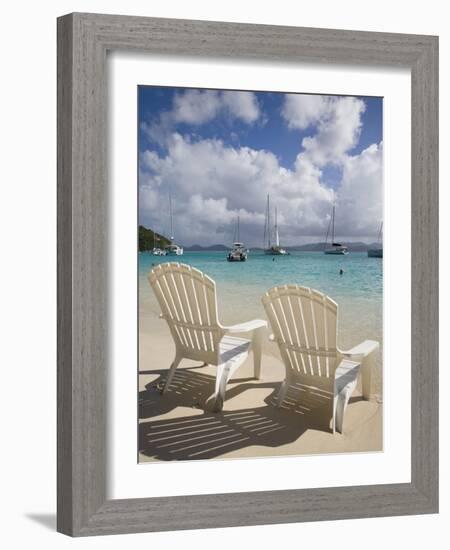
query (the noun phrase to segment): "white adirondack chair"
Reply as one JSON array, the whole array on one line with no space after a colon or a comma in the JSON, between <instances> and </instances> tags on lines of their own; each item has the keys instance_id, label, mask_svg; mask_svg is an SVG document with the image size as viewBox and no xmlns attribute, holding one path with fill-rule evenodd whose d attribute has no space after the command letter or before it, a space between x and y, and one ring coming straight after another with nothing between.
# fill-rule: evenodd
<instances>
[{"instance_id":1,"label":"white adirondack chair","mask_svg":"<svg viewBox=\"0 0 450 550\"><path fill-rule=\"evenodd\" d=\"M226 386L235 371L244 362L252 347L254 360L254 374L257 379L261 376L261 354L262 332L267 325L266 320L255 320L232 326L222 326L218 319L216 289L215 281L194 267L178 263L163 263L151 270L148 277L162 311L161 318L165 319L169 327L176 347L175 358L170 368L163 392L164 394L169 387L176 369L182 359L189 359L217 366L215 390L212 400L212 408L216 413L222 409L225 398ZM233 334L252 332L251 340L233 336Z\"/></svg>"},{"instance_id":2,"label":"white adirondack chair","mask_svg":"<svg viewBox=\"0 0 450 550\"><path fill-rule=\"evenodd\" d=\"M340 351L337 345L337 322L338 306L332 299L316 290L296 285L285 285L272 288L263 296L262 301L273 331L270 339L277 343L286 369L286 376L278 395L278 406L281 406L290 385L296 383L319 388L331 394L330 403L332 407L332 430L342 433L344 415L349 399L355 388L358 374L361 369L363 398L370 399L370 379L375 353L379 346L377 341L368 340L347 351Z\"/></svg>"}]
</instances>

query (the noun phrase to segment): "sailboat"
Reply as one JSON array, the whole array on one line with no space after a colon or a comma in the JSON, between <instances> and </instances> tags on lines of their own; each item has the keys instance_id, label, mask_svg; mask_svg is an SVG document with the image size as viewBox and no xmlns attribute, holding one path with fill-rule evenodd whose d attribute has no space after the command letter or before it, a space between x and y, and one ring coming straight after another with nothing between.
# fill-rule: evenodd
<instances>
[{"instance_id":1,"label":"sailboat","mask_svg":"<svg viewBox=\"0 0 450 550\"><path fill-rule=\"evenodd\" d=\"M183 255L184 249L178 245L174 243L173 220L172 198L171 193L171 189L169 186L169 209L171 234L170 239L172 244L165 246L165 251L170 255Z\"/></svg>"},{"instance_id":2,"label":"sailboat","mask_svg":"<svg viewBox=\"0 0 450 550\"><path fill-rule=\"evenodd\" d=\"M378 235L377 242L380 246L375 247L377 248L372 248L368 249L368 257L372 257L383 258L382 234L383 223L381 223L380 228Z\"/></svg>"},{"instance_id":3,"label":"sailboat","mask_svg":"<svg viewBox=\"0 0 450 550\"><path fill-rule=\"evenodd\" d=\"M275 208L275 222L273 230L271 226L270 213L270 198L268 193L267 198L266 214L264 232L264 253L268 255L287 255L289 254L285 249L280 246L280 241L278 228L277 215L277 208ZM272 233L274 237L274 244L272 244L271 239ZM267 237L267 249L266 246L266 235Z\"/></svg>"},{"instance_id":4,"label":"sailboat","mask_svg":"<svg viewBox=\"0 0 450 550\"><path fill-rule=\"evenodd\" d=\"M157 235L153 230L153 247L152 252L151 250L152 255L159 256L165 256L167 255L167 251L159 246L156 246L156 242L154 241L160 241L161 239L159 235L157 237Z\"/></svg>"},{"instance_id":5,"label":"sailboat","mask_svg":"<svg viewBox=\"0 0 450 550\"><path fill-rule=\"evenodd\" d=\"M235 236L232 248L227 257L227 261L233 262L236 261L246 261L248 254L248 250L244 246L244 245L240 240L240 219L238 215L237 220L237 225L235 231Z\"/></svg>"},{"instance_id":6,"label":"sailboat","mask_svg":"<svg viewBox=\"0 0 450 550\"><path fill-rule=\"evenodd\" d=\"M331 247L327 247L328 237L330 226L330 224L328 228L326 237L325 248L324 253L334 255L346 255L349 253L348 249L345 245L341 245L340 243L335 242L335 206L333 203L332 216L330 222L332 231L331 238Z\"/></svg>"}]
</instances>

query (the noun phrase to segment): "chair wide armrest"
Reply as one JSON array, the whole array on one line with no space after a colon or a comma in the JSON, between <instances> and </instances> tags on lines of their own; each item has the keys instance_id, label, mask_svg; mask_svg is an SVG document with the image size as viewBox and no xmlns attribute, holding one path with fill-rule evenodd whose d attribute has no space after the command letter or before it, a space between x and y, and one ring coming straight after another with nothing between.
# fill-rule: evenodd
<instances>
[{"instance_id":1,"label":"chair wide armrest","mask_svg":"<svg viewBox=\"0 0 450 550\"><path fill-rule=\"evenodd\" d=\"M250 321L230 326L224 327L224 330L228 333L235 333L250 332L254 330L267 327L267 322L264 320L257 319Z\"/></svg>"},{"instance_id":2,"label":"chair wide armrest","mask_svg":"<svg viewBox=\"0 0 450 550\"><path fill-rule=\"evenodd\" d=\"M360 359L360 360L367 356L379 348L379 344L377 341L369 340L365 340L365 341L350 349L350 350L340 352L347 358L356 360Z\"/></svg>"}]
</instances>

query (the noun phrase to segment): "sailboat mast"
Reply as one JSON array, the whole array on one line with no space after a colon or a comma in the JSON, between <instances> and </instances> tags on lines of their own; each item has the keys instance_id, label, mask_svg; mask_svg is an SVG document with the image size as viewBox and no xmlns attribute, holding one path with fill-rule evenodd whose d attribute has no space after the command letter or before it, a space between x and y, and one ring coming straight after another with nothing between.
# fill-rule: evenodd
<instances>
[{"instance_id":1,"label":"sailboat mast","mask_svg":"<svg viewBox=\"0 0 450 550\"><path fill-rule=\"evenodd\" d=\"M172 242L174 241L173 228L173 218L172 203L171 186L169 186L169 203L170 223L170 233L171 237L170 238Z\"/></svg>"},{"instance_id":2,"label":"sailboat mast","mask_svg":"<svg viewBox=\"0 0 450 550\"><path fill-rule=\"evenodd\" d=\"M381 245L382 241L382 236L383 222L381 222L380 228L378 236L378 241Z\"/></svg>"},{"instance_id":3,"label":"sailboat mast","mask_svg":"<svg viewBox=\"0 0 450 550\"><path fill-rule=\"evenodd\" d=\"M332 238L331 243L333 246L335 239L335 206L333 203L332 216Z\"/></svg>"},{"instance_id":4,"label":"sailboat mast","mask_svg":"<svg viewBox=\"0 0 450 550\"><path fill-rule=\"evenodd\" d=\"M240 242L240 218L238 214L237 223L237 242Z\"/></svg>"},{"instance_id":5,"label":"sailboat mast","mask_svg":"<svg viewBox=\"0 0 450 550\"><path fill-rule=\"evenodd\" d=\"M275 207L275 224L274 228L275 238L275 244L278 248L280 244L279 241L279 237L277 219L277 207Z\"/></svg>"},{"instance_id":6,"label":"sailboat mast","mask_svg":"<svg viewBox=\"0 0 450 550\"><path fill-rule=\"evenodd\" d=\"M268 223L268 247L270 250L271 246L271 233L270 214L270 202L269 193L267 196L267 217Z\"/></svg>"},{"instance_id":7,"label":"sailboat mast","mask_svg":"<svg viewBox=\"0 0 450 550\"><path fill-rule=\"evenodd\" d=\"M266 206L265 218L264 225L263 242L263 250L265 249L266 245L266 240L267 222L267 208Z\"/></svg>"}]
</instances>

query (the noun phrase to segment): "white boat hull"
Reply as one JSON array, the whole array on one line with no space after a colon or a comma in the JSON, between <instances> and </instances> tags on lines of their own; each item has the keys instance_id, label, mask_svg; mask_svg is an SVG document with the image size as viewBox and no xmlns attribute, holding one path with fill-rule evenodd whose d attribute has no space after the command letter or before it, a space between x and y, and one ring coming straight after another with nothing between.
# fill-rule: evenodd
<instances>
[{"instance_id":1,"label":"white boat hull","mask_svg":"<svg viewBox=\"0 0 450 550\"><path fill-rule=\"evenodd\" d=\"M289 254L285 249L272 247L273 248L267 249L265 250L265 254L268 255L289 255Z\"/></svg>"},{"instance_id":2,"label":"white boat hull","mask_svg":"<svg viewBox=\"0 0 450 550\"><path fill-rule=\"evenodd\" d=\"M247 259L247 254L245 253L232 253L230 252L227 257L227 261L232 262L246 261Z\"/></svg>"},{"instance_id":3,"label":"white boat hull","mask_svg":"<svg viewBox=\"0 0 450 550\"><path fill-rule=\"evenodd\" d=\"M176 245L173 246L169 248L166 248L166 253L169 255L176 255L178 256L183 255L184 251L185 250L181 247L179 247Z\"/></svg>"},{"instance_id":4,"label":"white boat hull","mask_svg":"<svg viewBox=\"0 0 450 550\"><path fill-rule=\"evenodd\" d=\"M182 250L174 251L168 251L167 254L170 255L174 255L178 256L183 255L184 251L181 249Z\"/></svg>"},{"instance_id":5,"label":"white boat hull","mask_svg":"<svg viewBox=\"0 0 450 550\"><path fill-rule=\"evenodd\" d=\"M154 249L153 248L152 255L159 256L166 256L167 254L168 253L164 250L158 249Z\"/></svg>"},{"instance_id":6,"label":"white boat hull","mask_svg":"<svg viewBox=\"0 0 450 550\"><path fill-rule=\"evenodd\" d=\"M325 254L332 255L348 255L349 252L348 249L328 249L324 251Z\"/></svg>"},{"instance_id":7,"label":"white boat hull","mask_svg":"<svg viewBox=\"0 0 450 550\"><path fill-rule=\"evenodd\" d=\"M227 261L233 262L238 261L246 261L248 256L248 251L243 245L243 243L239 242L237 242L233 244L233 248L229 253L227 257Z\"/></svg>"}]
</instances>

